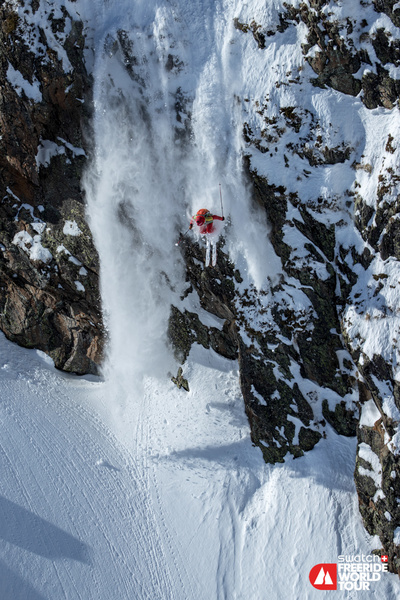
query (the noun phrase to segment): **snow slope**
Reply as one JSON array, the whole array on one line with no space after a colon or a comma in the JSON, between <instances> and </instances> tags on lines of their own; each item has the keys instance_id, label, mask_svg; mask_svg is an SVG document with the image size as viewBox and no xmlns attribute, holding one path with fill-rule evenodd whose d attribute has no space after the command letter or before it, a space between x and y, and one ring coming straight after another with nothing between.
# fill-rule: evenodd
<instances>
[{"instance_id":1,"label":"snow slope","mask_svg":"<svg viewBox=\"0 0 400 600\"><path fill-rule=\"evenodd\" d=\"M236 365L201 349L194 349L184 370L192 385L189 394L172 385L149 379L143 398L132 393L124 410L115 403L116 391L105 382L94 378L77 378L57 372L40 353L18 348L0 337L0 394L2 491L0 500L1 600L145 599L208 600L213 599L356 598L358 593L316 591L308 582L309 569L321 562L336 562L338 554L368 554L372 546L359 517L349 456L354 454L355 441L340 437L330 430L327 439L305 458L276 466L265 466L258 449L252 447L238 387ZM395 597L398 579L388 574L365 598Z\"/></svg>"}]
</instances>

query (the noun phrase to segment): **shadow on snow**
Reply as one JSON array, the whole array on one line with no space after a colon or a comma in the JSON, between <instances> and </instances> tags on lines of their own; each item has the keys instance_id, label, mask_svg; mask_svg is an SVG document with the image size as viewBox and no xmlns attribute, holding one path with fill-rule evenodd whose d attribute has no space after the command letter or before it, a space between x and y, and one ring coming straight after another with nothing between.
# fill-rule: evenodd
<instances>
[{"instance_id":1,"label":"shadow on snow","mask_svg":"<svg viewBox=\"0 0 400 600\"><path fill-rule=\"evenodd\" d=\"M90 563L89 556L89 548L76 538L54 525L24 508L5 498L0 495L0 538L9 543L48 559L58 559L65 558L88 564Z\"/></svg>"}]
</instances>

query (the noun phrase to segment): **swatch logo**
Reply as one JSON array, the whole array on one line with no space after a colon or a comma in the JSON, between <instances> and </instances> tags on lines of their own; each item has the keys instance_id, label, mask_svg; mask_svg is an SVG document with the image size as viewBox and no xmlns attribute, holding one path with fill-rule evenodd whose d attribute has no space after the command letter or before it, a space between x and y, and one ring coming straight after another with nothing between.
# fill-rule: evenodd
<instances>
[{"instance_id":1,"label":"swatch logo","mask_svg":"<svg viewBox=\"0 0 400 600\"><path fill-rule=\"evenodd\" d=\"M337 564L333 563L325 563L314 566L311 570L309 576L310 583L318 590L337 590Z\"/></svg>"}]
</instances>

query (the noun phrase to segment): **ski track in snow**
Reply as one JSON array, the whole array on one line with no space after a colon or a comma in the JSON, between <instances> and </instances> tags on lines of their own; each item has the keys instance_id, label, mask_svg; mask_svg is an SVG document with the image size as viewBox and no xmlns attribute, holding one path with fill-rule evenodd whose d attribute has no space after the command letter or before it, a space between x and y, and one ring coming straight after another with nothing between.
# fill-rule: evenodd
<instances>
[{"instance_id":1,"label":"ski track in snow","mask_svg":"<svg viewBox=\"0 0 400 600\"><path fill-rule=\"evenodd\" d=\"M118 590L118 598L173 598L172 587L161 549L149 497L148 485L136 465L99 421L82 406L74 407L73 402L62 390L60 383L50 382L47 375L45 384L50 393L43 396L43 377L35 378L34 383L26 382L29 393L17 394L25 400L23 406L15 406L15 392L11 392L12 409L9 404L2 407L8 421L2 441L3 472L6 476L5 488L9 492L18 485L18 500L21 504L24 515L44 514L39 519L57 518L56 509L71 529L68 535L61 530L55 533L38 532L44 538L37 548L34 540L27 540L27 550L53 559L49 577L54 588L50 597L87 598L108 598L113 589ZM82 564L81 581L71 578L71 566L68 557ZM7 530L11 541L18 545L19 531ZM107 462L103 467L95 462L107 451ZM38 412L35 408L35 403L44 401L45 409ZM37 516L26 517L27 523L32 518L35 529ZM36 538L36 530L24 534ZM6 515L14 510L6 504ZM15 450L10 457L8 448ZM137 521L146 526L136 527ZM87 546L83 541L87 539L91 541ZM7 431L13 435L12 439L8 438ZM102 564L105 558L110 564ZM23 483L29 482L30 489Z\"/></svg>"},{"instance_id":2,"label":"ski track in snow","mask_svg":"<svg viewBox=\"0 0 400 600\"><path fill-rule=\"evenodd\" d=\"M48 598L173 598L174 594L164 554L162 550L149 491L149 483L144 476L146 472L119 443L96 414L77 400L96 391L100 384L82 381L73 382L57 373L36 366L30 373L2 381L1 421L2 425L1 452L3 497L0 503L3 524L0 531L6 558L12 557L19 547L19 562L27 553L30 557L28 572L34 573L36 568L43 572L50 590ZM19 599L18 591L3 590L2 598Z\"/></svg>"},{"instance_id":3,"label":"ski track in snow","mask_svg":"<svg viewBox=\"0 0 400 600\"><path fill-rule=\"evenodd\" d=\"M238 387L236 366L202 349L195 348L184 368L191 381L190 393L179 391L173 384L147 379L145 395L139 399L132 394L131 404L113 410L112 390L106 382L76 378L58 373L33 352L17 348L0 337L0 420L1 424L0 465L2 476L0 533L2 600L121 599L227 600L299 598L325 598L324 593L312 589L307 579L311 567L320 562L335 562L339 553L368 553L372 545L359 517L350 459L356 442L336 436L333 432L306 458L275 466L264 465L259 449L253 449ZM372 598L393 597L398 585L396 577L389 575L367 597ZM334 598L358 598L355 594L335 592Z\"/></svg>"}]
</instances>

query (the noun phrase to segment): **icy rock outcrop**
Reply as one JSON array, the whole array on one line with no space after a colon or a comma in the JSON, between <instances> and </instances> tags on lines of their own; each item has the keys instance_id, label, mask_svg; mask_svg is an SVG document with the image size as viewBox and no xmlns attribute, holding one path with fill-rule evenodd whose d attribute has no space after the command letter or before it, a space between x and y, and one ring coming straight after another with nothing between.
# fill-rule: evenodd
<instances>
[{"instance_id":1,"label":"icy rock outcrop","mask_svg":"<svg viewBox=\"0 0 400 600\"><path fill-rule=\"evenodd\" d=\"M201 307L222 321L221 328L204 325L196 314L172 306L169 328L169 336L175 348L177 356L183 363L195 342L212 349L229 359L237 358L239 362L241 387L251 428L253 442L259 446L267 462L281 462L288 452L299 457L306 451L312 449L322 436L322 427L315 416L309 402L297 385L292 383L293 376L290 371L290 355L295 356L296 352L288 343L277 343L275 331L266 331L244 316L242 309L245 304L257 310L256 299L249 290L242 296L236 288L241 281L241 276L224 252L223 239L219 245L217 267L203 270L204 253L197 243L185 239L181 244L187 267L187 295L195 291L198 295Z\"/></svg>"},{"instance_id":2,"label":"icy rock outcrop","mask_svg":"<svg viewBox=\"0 0 400 600\"><path fill-rule=\"evenodd\" d=\"M187 270L187 284L182 300L194 291L198 295L201 307L223 322L222 328L204 325L199 318L198 314L172 305L168 333L175 350L176 357L183 363L186 359L193 343L198 343L205 348L211 348L228 359L236 359L238 355L238 337L235 319L235 287L234 282L238 275L228 257L223 251L221 244L219 244L219 257L217 266L211 270L204 270L202 265L204 258L202 250L199 245L186 238L181 243L182 252L185 258Z\"/></svg>"},{"instance_id":3,"label":"icy rock outcrop","mask_svg":"<svg viewBox=\"0 0 400 600\"><path fill-rule=\"evenodd\" d=\"M43 2L6 3L0 5L0 190L2 201L0 208L0 327L9 339L27 347L39 348L50 355L58 368L77 373L96 373L102 355L103 333L98 286L98 258L86 220L80 180L87 156L83 128L90 114L91 80L86 70L83 57L85 41L82 22L70 16L66 8L47 10ZM75 228L65 229L66 222L77 224Z\"/></svg>"},{"instance_id":4,"label":"icy rock outcrop","mask_svg":"<svg viewBox=\"0 0 400 600\"><path fill-rule=\"evenodd\" d=\"M359 150L350 143L331 144L324 135L313 111L295 102L290 107L269 89L262 101L246 99L248 117L244 125L244 137L248 151L247 168L253 184L253 197L266 211L271 228L270 238L282 264L283 273L280 283L271 289L271 297L263 303L253 294L253 301L265 315L262 328L244 320L240 329L254 340L252 382L254 418L250 417L253 441L258 444L267 460L280 460L290 448L287 422L295 422L297 440L308 414L311 429L323 434L326 421L341 435L358 435L355 477L361 512L368 532L379 537L391 570L400 573L399 516L397 508L400 498L398 486L400 413L397 321L399 268L399 197L397 119L400 84L398 78L400 31L400 8L394 0L362 0L358 9L354 3L334 3L327 0L282 3L282 12L273 24L238 19L235 25L242 35L264 35L266 51L270 41L278 46L282 36L291 30L302 30L302 50L307 77L290 73L275 83L276 88L289 89L310 80L316 89L333 90L344 97L357 97L369 111L378 108L374 115L386 118L378 152L373 132L374 123L361 107L369 141L363 140ZM352 182L342 197L306 197L286 185L276 185L260 174L261 154L267 162L276 153L284 153L285 167L290 171L295 164L298 183L318 175L317 169L326 164L343 165L343 174L353 170ZM282 382L295 395L308 403L309 409L301 411L298 399L285 403ZM300 238L304 240L295 247L287 241ZM336 124L332 119L327 130L333 134ZM298 159L309 162L301 171ZM254 39L255 52L264 51ZM300 421L293 421L295 405ZM269 422L277 425L272 437ZM271 95L278 104L271 109ZM267 60L274 54L270 48Z\"/></svg>"}]
</instances>

